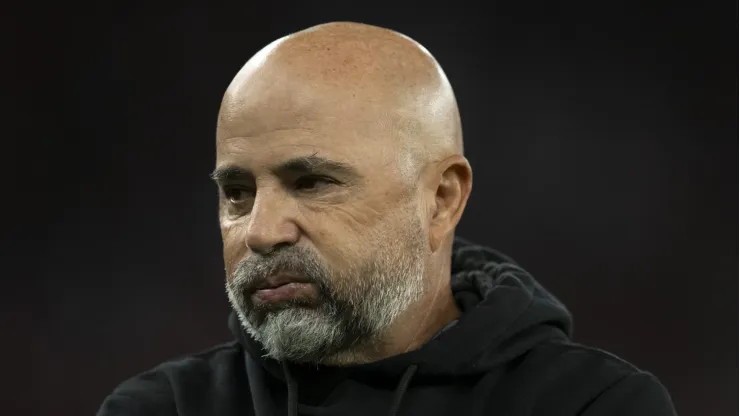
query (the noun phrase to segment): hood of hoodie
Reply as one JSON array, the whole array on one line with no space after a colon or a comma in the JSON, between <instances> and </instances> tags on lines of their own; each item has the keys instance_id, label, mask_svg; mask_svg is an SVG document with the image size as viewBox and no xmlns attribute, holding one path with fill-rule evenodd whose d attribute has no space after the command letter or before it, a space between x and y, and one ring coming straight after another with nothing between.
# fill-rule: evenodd
<instances>
[{"instance_id":1,"label":"hood of hoodie","mask_svg":"<svg viewBox=\"0 0 740 416\"><path fill-rule=\"evenodd\" d=\"M443 376L469 376L487 372L522 355L540 343L555 338L566 339L571 336L572 318L565 306L537 282L534 278L511 259L495 250L456 237L453 246L451 273L451 286L454 297L462 313L456 324L450 327L416 350L371 363L337 369L310 366L311 382L315 384L317 375L332 374L333 378L359 374L371 374L398 379L411 366L415 367L414 379ZM240 327L236 314L232 312L229 321L231 330L250 356L276 378L285 381L284 367L280 362L266 357L263 348ZM294 366L299 373L300 366Z\"/></svg>"}]
</instances>

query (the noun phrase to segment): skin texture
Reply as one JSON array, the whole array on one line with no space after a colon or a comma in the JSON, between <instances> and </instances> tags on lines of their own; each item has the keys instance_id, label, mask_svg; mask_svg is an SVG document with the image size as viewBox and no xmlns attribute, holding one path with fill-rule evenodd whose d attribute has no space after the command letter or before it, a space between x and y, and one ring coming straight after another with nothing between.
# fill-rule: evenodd
<instances>
[{"instance_id":1,"label":"skin texture","mask_svg":"<svg viewBox=\"0 0 740 416\"><path fill-rule=\"evenodd\" d=\"M358 23L337 22L316 26L277 40L253 56L237 74L224 95L218 119L216 170L213 174L220 191L219 215L229 298L248 332L260 340L273 358L338 365L370 362L418 348L459 313L450 290L450 257L454 229L460 219L472 187L472 172L463 152L460 118L452 89L436 60L419 44L398 32ZM269 305L255 300L248 292L269 276L289 271L313 283L297 300ZM304 347L299 349L292 340L302 340ZM278 166L302 158L288 166Z\"/></svg>"}]
</instances>

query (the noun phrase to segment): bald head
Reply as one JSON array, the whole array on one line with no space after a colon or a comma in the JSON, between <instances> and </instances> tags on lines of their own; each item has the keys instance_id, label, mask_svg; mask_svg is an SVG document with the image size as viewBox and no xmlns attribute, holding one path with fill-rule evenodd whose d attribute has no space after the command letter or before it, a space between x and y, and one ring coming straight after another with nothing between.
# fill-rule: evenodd
<instances>
[{"instance_id":1,"label":"bald head","mask_svg":"<svg viewBox=\"0 0 740 416\"><path fill-rule=\"evenodd\" d=\"M219 132L226 133L235 124L248 124L254 132L272 128L293 118L288 124L305 124L318 116L328 120L343 120L352 124L347 126L347 135L358 134L373 142L374 148L395 153L400 173L411 176L429 162L449 155L463 152L460 118L452 88L440 66L424 47L398 32L365 24L340 22L319 25L276 40L254 55L238 73L226 91L219 116Z\"/></svg>"}]
</instances>

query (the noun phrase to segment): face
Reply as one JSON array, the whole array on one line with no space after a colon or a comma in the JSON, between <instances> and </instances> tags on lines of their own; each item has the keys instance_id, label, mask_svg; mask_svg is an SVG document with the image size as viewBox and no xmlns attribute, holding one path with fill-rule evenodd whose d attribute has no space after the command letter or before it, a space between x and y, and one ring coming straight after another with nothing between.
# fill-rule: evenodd
<instances>
[{"instance_id":1,"label":"face","mask_svg":"<svg viewBox=\"0 0 740 416\"><path fill-rule=\"evenodd\" d=\"M398 148L388 128L388 116L349 97L335 96L328 100L297 98L294 90L277 91L272 88L254 103L243 100L225 100L219 123L217 143L217 166L214 176L220 191L220 220L227 277L227 294L244 327L274 358L300 362L342 361L361 350L380 348L390 328L407 309L420 300L424 289L425 266L429 249L415 190L402 178L398 164Z\"/></svg>"}]
</instances>

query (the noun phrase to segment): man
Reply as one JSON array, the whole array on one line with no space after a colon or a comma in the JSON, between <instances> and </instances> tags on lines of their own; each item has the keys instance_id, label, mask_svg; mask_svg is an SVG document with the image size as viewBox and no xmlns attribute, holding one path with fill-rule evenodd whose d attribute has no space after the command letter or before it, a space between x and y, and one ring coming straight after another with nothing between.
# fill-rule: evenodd
<instances>
[{"instance_id":1,"label":"man","mask_svg":"<svg viewBox=\"0 0 740 416\"><path fill-rule=\"evenodd\" d=\"M435 59L418 43L391 30L355 23L331 23L313 27L273 42L249 60L227 89L220 110L217 129L217 162L213 177L219 189L227 293L234 310L229 322L236 341L184 359L169 362L122 383L103 403L98 415L481 415L674 415L671 399L656 378L607 353L573 343L569 338L571 319L566 309L515 262L495 251L453 237L472 188L472 171L463 153L461 125L453 90Z\"/></svg>"}]
</instances>

